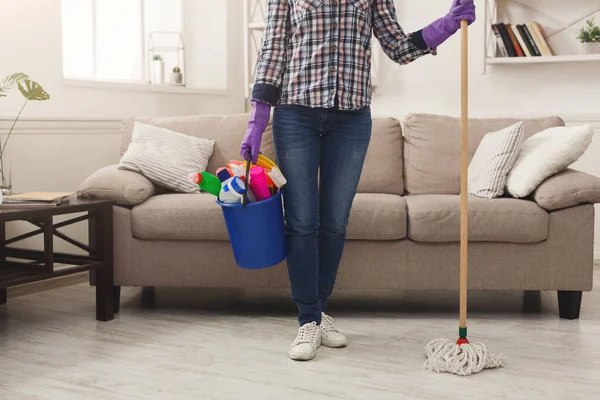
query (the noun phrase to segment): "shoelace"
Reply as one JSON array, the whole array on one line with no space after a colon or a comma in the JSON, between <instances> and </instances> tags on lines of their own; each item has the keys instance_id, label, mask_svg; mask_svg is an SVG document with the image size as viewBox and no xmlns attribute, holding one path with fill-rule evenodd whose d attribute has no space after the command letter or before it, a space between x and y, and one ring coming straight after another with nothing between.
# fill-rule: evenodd
<instances>
[{"instance_id":1,"label":"shoelace","mask_svg":"<svg viewBox=\"0 0 600 400\"><path fill-rule=\"evenodd\" d=\"M316 322L312 322L312 323L302 326L299 330L298 336L296 341L298 342L296 343L313 343L314 340L317 332L317 327Z\"/></svg>"},{"instance_id":2,"label":"shoelace","mask_svg":"<svg viewBox=\"0 0 600 400\"><path fill-rule=\"evenodd\" d=\"M323 314L322 317L321 325L321 329L325 332L334 331L334 332L338 332L338 330L333 320L329 315Z\"/></svg>"}]
</instances>

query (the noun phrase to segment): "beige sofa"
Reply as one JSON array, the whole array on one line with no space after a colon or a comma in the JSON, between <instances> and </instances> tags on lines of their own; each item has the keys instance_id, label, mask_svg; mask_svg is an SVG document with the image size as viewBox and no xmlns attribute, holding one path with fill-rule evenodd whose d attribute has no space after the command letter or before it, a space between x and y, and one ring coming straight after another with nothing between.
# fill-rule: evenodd
<instances>
[{"instance_id":1,"label":"beige sofa","mask_svg":"<svg viewBox=\"0 0 600 400\"><path fill-rule=\"evenodd\" d=\"M458 289L459 256L460 125L458 119L437 115L409 114L402 123L395 119L374 117L372 139L348 228L348 241L335 288L438 290ZM559 292L560 316L566 318L578 318L582 291L592 290L594 218L593 203L600 202L600 179L577 171L570 170L547 179L528 199L501 198L492 200L476 198L469 199L470 231L469 290L550 290ZM187 286L210 287L286 288L289 284L285 264L259 271L243 270L235 265L222 215L213 195L166 193L140 175L108 166L90 176L77 191L81 197L115 199L118 205L114 207L114 248L115 286ZM217 140L208 170L213 172L232 158L239 158L238 147L247 126L248 115L228 115L167 118L129 118L123 121L121 153L125 151L130 141L134 120L167 128L187 134ZM470 123L470 150L472 155L484 134L516 123L516 119L472 119ZM526 137L546 128L564 124L559 117L525 120ZM263 154L275 160L270 127L263 138Z\"/></svg>"}]
</instances>

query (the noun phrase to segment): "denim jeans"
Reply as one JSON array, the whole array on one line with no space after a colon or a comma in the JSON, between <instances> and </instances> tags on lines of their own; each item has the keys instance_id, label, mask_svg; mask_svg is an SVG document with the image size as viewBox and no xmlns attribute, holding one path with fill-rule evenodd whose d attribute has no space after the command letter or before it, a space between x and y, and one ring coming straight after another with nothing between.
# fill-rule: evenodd
<instances>
[{"instance_id":1,"label":"denim jeans","mask_svg":"<svg viewBox=\"0 0 600 400\"><path fill-rule=\"evenodd\" d=\"M361 174L371 135L372 121L369 107L354 111L296 106L279 106L274 109L273 122L273 136L278 165L288 182L285 187L284 196L288 272L291 286L292 298L299 310L298 322L302 325L314 321L321 324L321 312L325 312L328 299L332 293L344 247L349 214Z\"/></svg>"}]
</instances>

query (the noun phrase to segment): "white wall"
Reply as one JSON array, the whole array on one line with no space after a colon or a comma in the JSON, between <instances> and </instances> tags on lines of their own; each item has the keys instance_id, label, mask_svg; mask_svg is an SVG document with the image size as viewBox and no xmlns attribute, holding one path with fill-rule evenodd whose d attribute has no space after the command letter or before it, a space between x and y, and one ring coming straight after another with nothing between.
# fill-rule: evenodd
<instances>
[{"instance_id":1,"label":"white wall","mask_svg":"<svg viewBox=\"0 0 600 400\"><path fill-rule=\"evenodd\" d=\"M596 129L595 139L588 151L573 167L600 176L600 109L598 97L600 93L600 62L561 64L498 66L489 69L483 75L484 39L484 0L476 1L478 9L478 21L469 29L470 101L469 108L470 116L476 117L495 116L514 116L559 115L569 123L593 123ZM387 59L383 60L380 73L380 93L373 100L373 113L380 115L390 115L401 118L408 112L424 112L460 116L460 38L459 33L441 46L437 56L427 56L407 66L395 65ZM399 20L405 31L410 32L421 28L447 12L449 1L429 1L427 7L415 7L414 2L395 1ZM595 248L595 257L600 260L600 207L597 207Z\"/></svg>"}]
</instances>

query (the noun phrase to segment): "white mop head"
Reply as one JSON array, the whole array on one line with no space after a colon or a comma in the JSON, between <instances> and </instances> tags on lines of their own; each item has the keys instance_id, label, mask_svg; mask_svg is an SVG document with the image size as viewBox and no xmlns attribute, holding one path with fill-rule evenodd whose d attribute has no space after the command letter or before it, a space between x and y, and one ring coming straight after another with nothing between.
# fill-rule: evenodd
<instances>
[{"instance_id":1,"label":"white mop head","mask_svg":"<svg viewBox=\"0 0 600 400\"><path fill-rule=\"evenodd\" d=\"M444 339L434 339L427 344L425 351L427 359L425 363L425 369L434 372L445 372L465 376L480 372L484 369L503 367L506 363L506 355L499 353L493 353L489 352L483 343L466 343L459 346L454 342Z\"/></svg>"}]
</instances>

